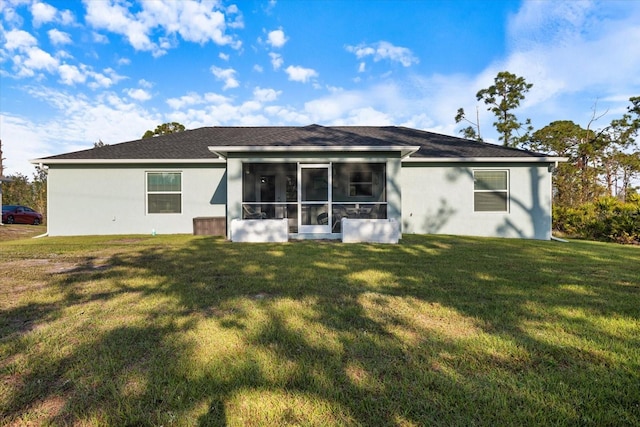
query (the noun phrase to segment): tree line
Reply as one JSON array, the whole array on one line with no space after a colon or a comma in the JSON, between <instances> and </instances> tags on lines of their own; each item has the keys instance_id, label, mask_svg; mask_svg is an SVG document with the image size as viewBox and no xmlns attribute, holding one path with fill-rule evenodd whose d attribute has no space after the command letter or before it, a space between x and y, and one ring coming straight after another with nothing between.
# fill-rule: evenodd
<instances>
[{"instance_id":1,"label":"tree line","mask_svg":"<svg viewBox=\"0 0 640 427\"><path fill-rule=\"evenodd\" d=\"M520 121L514 113L533 85L523 78L504 70L496 75L493 85L477 92L476 96L496 118L493 124L503 145L568 158L567 162L558 164L553 177L554 228L558 231L582 237L640 244L640 197L635 184L640 177L640 147L638 140L640 129L640 96L631 97L625 113L596 129L596 122L604 118L607 112L599 114L594 105L589 123L584 127L569 120L557 120L535 131L530 120ZM461 107L454 118L456 122L468 125L459 131L466 138L483 141L478 113L475 120L470 119Z\"/></svg>"}]
</instances>

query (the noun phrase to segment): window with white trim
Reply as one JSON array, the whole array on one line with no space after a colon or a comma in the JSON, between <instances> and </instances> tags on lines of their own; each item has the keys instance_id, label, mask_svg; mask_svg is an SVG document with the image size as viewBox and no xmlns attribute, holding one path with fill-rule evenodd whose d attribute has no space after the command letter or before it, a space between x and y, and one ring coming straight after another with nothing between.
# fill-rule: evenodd
<instances>
[{"instance_id":1,"label":"window with white trim","mask_svg":"<svg viewBox=\"0 0 640 427\"><path fill-rule=\"evenodd\" d=\"M147 188L147 214L178 214L182 212L182 172L147 172L146 176Z\"/></svg>"},{"instance_id":2,"label":"window with white trim","mask_svg":"<svg viewBox=\"0 0 640 427\"><path fill-rule=\"evenodd\" d=\"M373 171L352 171L349 175L349 197L373 197Z\"/></svg>"},{"instance_id":3,"label":"window with white trim","mask_svg":"<svg viewBox=\"0 0 640 427\"><path fill-rule=\"evenodd\" d=\"M473 172L474 182L474 212L508 212L509 202L509 178L507 170L476 170Z\"/></svg>"}]
</instances>

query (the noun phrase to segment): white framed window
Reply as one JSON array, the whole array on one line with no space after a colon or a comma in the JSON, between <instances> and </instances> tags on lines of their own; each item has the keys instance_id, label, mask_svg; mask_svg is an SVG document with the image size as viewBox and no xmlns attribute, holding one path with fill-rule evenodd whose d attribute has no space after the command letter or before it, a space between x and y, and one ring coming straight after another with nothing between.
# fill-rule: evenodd
<instances>
[{"instance_id":1,"label":"white framed window","mask_svg":"<svg viewBox=\"0 0 640 427\"><path fill-rule=\"evenodd\" d=\"M160 171L156 172L146 172L147 214L178 214L182 213L182 172L169 172Z\"/></svg>"},{"instance_id":2,"label":"white framed window","mask_svg":"<svg viewBox=\"0 0 640 427\"><path fill-rule=\"evenodd\" d=\"M474 170L473 174L474 182L474 212L509 212L509 177L508 170Z\"/></svg>"},{"instance_id":3,"label":"white framed window","mask_svg":"<svg viewBox=\"0 0 640 427\"><path fill-rule=\"evenodd\" d=\"M373 197L373 171L352 171L349 175L349 196L354 197Z\"/></svg>"}]
</instances>

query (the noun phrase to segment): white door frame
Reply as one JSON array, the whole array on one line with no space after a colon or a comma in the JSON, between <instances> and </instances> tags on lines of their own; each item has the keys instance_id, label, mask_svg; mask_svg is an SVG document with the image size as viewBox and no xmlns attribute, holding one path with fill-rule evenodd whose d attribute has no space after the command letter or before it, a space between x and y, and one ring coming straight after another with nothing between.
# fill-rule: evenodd
<instances>
[{"instance_id":1,"label":"white door frame","mask_svg":"<svg viewBox=\"0 0 640 427\"><path fill-rule=\"evenodd\" d=\"M302 163L298 163L298 233L305 233L324 234L331 233L332 215L331 203L332 197L332 167L331 163L316 163L310 164ZM317 201L303 201L303 169L322 169L326 170L327 176L327 200ZM313 208L319 212L326 212L327 216L327 220L326 224L303 224L304 217L303 212L303 204L309 208Z\"/></svg>"}]
</instances>

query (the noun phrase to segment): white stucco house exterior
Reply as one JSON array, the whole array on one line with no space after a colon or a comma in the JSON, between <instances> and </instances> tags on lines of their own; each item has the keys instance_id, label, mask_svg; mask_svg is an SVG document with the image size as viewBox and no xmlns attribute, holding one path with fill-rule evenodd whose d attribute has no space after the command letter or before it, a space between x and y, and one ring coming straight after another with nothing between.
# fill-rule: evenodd
<instances>
[{"instance_id":1,"label":"white stucco house exterior","mask_svg":"<svg viewBox=\"0 0 640 427\"><path fill-rule=\"evenodd\" d=\"M235 241L232 230L269 234L273 225L288 238L340 239L347 219L351 225L366 224L376 227L386 221L396 223L400 233L429 233L538 239L551 239L552 172L554 165L566 159L402 127L338 126L330 127L311 125L302 127L208 127L37 159L31 162L48 168L48 232L49 236L169 233L193 233L194 218L217 218L226 224L226 236Z\"/></svg>"}]
</instances>

